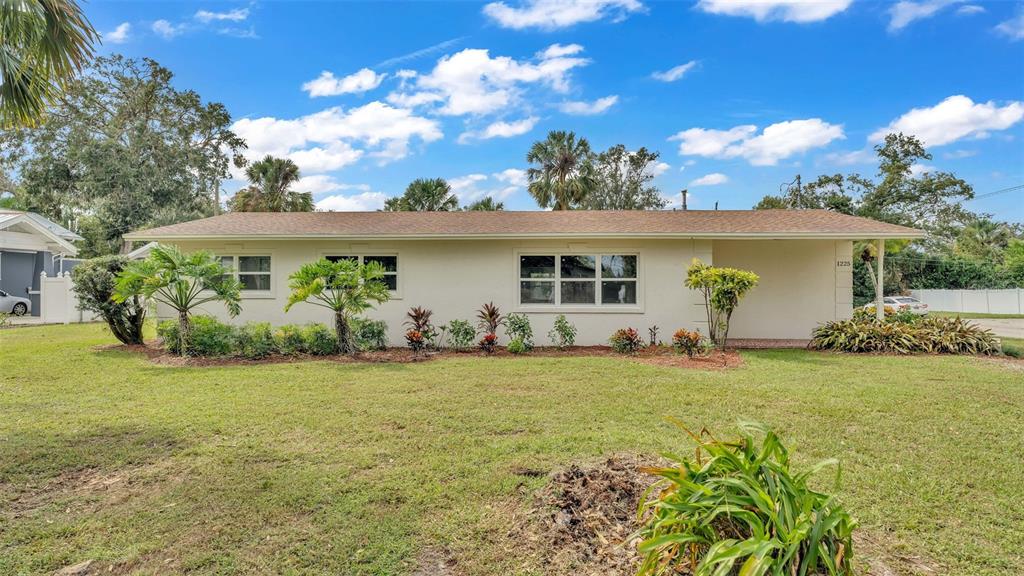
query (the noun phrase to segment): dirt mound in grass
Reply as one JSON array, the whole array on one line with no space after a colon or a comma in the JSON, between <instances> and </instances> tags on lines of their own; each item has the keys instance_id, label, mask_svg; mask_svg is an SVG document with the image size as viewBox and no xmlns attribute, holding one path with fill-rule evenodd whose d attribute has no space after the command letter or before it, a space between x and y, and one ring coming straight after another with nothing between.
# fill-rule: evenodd
<instances>
[{"instance_id":1,"label":"dirt mound in grass","mask_svg":"<svg viewBox=\"0 0 1024 576\"><path fill-rule=\"evenodd\" d=\"M637 512L641 496L656 479L640 471L639 467L657 464L656 459L627 455L614 455L594 465L574 465L551 476L549 483L542 489L523 519L519 518L511 536L513 541L527 540L550 574L606 575L635 573L641 557L636 549L637 540L630 537L638 527Z\"/></svg>"}]
</instances>

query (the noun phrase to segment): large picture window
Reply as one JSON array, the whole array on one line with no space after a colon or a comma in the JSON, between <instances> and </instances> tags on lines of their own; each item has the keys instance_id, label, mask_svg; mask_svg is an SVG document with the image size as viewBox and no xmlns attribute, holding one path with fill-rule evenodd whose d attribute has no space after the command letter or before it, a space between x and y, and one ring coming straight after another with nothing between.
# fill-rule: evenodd
<instances>
[{"instance_id":1,"label":"large picture window","mask_svg":"<svg viewBox=\"0 0 1024 576\"><path fill-rule=\"evenodd\" d=\"M329 255L325 258L332 262L344 259L353 261L365 264L371 262L377 262L381 264L385 271L383 280L388 287L389 291L394 292L398 290L398 257L395 255Z\"/></svg>"},{"instance_id":2,"label":"large picture window","mask_svg":"<svg viewBox=\"0 0 1024 576\"><path fill-rule=\"evenodd\" d=\"M241 284L243 291L258 292L269 292L271 288L271 257L266 255L232 255L228 256L220 256L220 261Z\"/></svg>"},{"instance_id":3,"label":"large picture window","mask_svg":"<svg viewBox=\"0 0 1024 576\"><path fill-rule=\"evenodd\" d=\"M564 254L544 255L524 254L519 256L519 301L521 305L584 306L637 305L638 256L634 254Z\"/></svg>"}]
</instances>

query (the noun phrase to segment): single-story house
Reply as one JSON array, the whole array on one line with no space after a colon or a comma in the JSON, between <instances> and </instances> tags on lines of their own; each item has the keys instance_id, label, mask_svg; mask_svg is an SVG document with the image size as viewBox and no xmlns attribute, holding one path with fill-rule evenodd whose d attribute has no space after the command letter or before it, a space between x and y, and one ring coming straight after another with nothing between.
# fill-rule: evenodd
<instances>
[{"instance_id":1,"label":"single-story house","mask_svg":"<svg viewBox=\"0 0 1024 576\"><path fill-rule=\"evenodd\" d=\"M77 256L77 249L73 243L82 240L82 237L36 213L5 209L0 209L0 289L14 296L27 297L32 301L32 314L38 316L40 312L39 290L41 272L51 276L70 271L78 261L72 257Z\"/></svg>"},{"instance_id":2,"label":"single-story house","mask_svg":"<svg viewBox=\"0 0 1024 576\"><path fill-rule=\"evenodd\" d=\"M530 316L536 341L543 344L556 316L563 313L579 329L578 345L603 344L617 328L634 327L646 336L648 327L657 325L666 341L677 328L707 328L701 295L684 287L686 269L695 257L709 264L752 270L760 276L760 283L743 301L733 319L730 335L741 338L804 339L818 323L852 316L852 247L854 241L917 238L924 234L919 230L823 210L692 211L565 211L233 213L131 233L125 239L173 244L185 251L208 249L222 258L245 287L241 314L235 321L268 321L275 324L331 321L329 310L303 303L285 314L289 276L303 264L323 257L377 261L385 266L392 299L366 314L385 321L393 344L403 345L405 314L411 306L431 308L437 325L457 318L474 321L481 304L493 301L503 313L520 312ZM223 305L207 304L205 312L227 319Z\"/></svg>"}]
</instances>

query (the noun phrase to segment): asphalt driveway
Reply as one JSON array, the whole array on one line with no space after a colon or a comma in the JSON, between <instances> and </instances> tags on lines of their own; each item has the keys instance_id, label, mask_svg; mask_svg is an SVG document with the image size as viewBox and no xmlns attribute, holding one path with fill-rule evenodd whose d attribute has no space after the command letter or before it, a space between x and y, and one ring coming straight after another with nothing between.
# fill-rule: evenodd
<instances>
[{"instance_id":1,"label":"asphalt driveway","mask_svg":"<svg viewBox=\"0 0 1024 576\"><path fill-rule=\"evenodd\" d=\"M1024 318L996 319L986 318L984 319L972 319L971 322L990 330L997 335L1003 337L1024 339Z\"/></svg>"}]
</instances>

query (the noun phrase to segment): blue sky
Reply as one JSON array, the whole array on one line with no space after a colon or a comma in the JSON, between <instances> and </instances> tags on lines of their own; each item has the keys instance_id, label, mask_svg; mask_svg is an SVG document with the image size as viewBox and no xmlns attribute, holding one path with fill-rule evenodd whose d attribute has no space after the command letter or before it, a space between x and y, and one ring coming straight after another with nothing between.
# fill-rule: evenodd
<instances>
[{"instance_id":1,"label":"blue sky","mask_svg":"<svg viewBox=\"0 0 1024 576\"><path fill-rule=\"evenodd\" d=\"M693 208L747 208L801 172L806 181L822 173L875 171L870 147L890 128L920 135L934 156L927 169L955 171L983 194L1024 183L1024 3L935 0L889 3L842 0L707 0L661 3L642 0L532 1L506 0L502 2L252 2L90 2L85 11L104 36L103 52L152 57L175 72L177 84L228 106L254 157L269 153L294 158L303 172L301 188L311 191L323 209L375 209L416 177L447 177L465 202L491 194L513 209L537 209L525 189L525 154L531 143L555 129L573 130L600 150L619 143L661 151L656 184L678 204L678 190L688 187ZM971 201L969 208L1024 222L1024 190Z\"/></svg>"}]
</instances>

